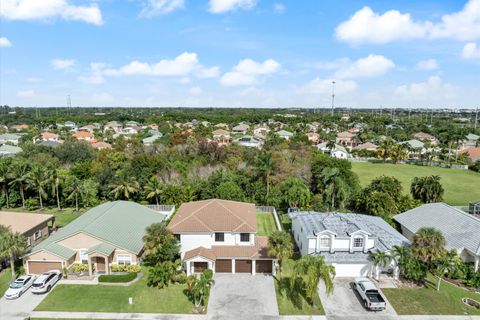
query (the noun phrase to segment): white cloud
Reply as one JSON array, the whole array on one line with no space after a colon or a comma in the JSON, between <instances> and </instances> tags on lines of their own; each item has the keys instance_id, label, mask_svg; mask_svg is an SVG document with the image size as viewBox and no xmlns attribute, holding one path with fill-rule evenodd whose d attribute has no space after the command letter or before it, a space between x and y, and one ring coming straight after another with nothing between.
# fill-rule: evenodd
<instances>
[{"instance_id":1,"label":"white cloud","mask_svg":"<svg viewBox=\"0 0 480 320\"><path fill-rule=\"evenodd\" d=\"M279 14L284 13L286 9L285 5L280 3L276 3L275 5L274 3L274 12Z\"/></svg>"},{"instance_id":2,"label":"white cloud","mask_svg":"<svg viewBox=\"0 0 480 320\"><path fill-rule=\"evenodd\" d=\"M421 70L435 70L439 68L437 61L434 59L426 59L428 60L423 60L418 62L416 66L416 69Z\"/></svg>"},{"instance_id":3,"label":"white cloud","mask_svg":"<svg viewBox=\"0 0 480 320\"><path fill-rule=\"evenodd\" d=\"M184 52L172 60L163 59L153 65L146 62L142 62L137 60L131 62L117 69L105 69L103 72L104 75L113 76L145 75L152 76L186 76L192 74L198 77L216 77L219 73L218 67L206 68L200 64L196 53Z\"/></svg>"},{"instance_id":4,"label":"white cloud","mask_svg":"<svg viewBox=\"0 0 480 320\"><path fill-rule=\"evenodd\" d=\"M149 0L145 6L140 13L140 17L152 17L159 14L167 14L172 12L176 10L184 8L184 0Z\"/></svg>"},{"instance_id":5,"label":"white cloud","mask_svg":"<svg viewBox=\"0 0 480 320\"><path fill-rule=\"evenodd\" d=\"M193 95L198 95L202 93L202 89L198 86L193 86L195 87L190 88L189 93Z\"/></svg>"},{"instance_id":6,"label":"white cloud","mask_svg":"<svg viewBox=\"0 0 480 320\"><path fill-rule=\"evenodd\" d=\"M102 93L95 93L91 96L91 100L95 102L96 103L106 103L111 102L115 99L114 98L111 94L104 92L100 92Z\"/></svg>"},{"instance_id":7,"label":"white cloud","mask_svg":"<svg viewBox=\"0 0 480 320\"><path fill-rule=\"evenodd\" d=\"M332 83L333 79L322 79L317 77L302 86L302 87L298 88L297 92L302 94L325 95L332 93ZM335 92L338 94L345 94L355 92L358 86L356 82L352 80L335 80Z\"/></svg>"},{"instance_id":8,"label":"white cloud","mask_svg":"<svg viewBox=\"0 0 480 320\"><path fill-rule=\"evenodd\" d=\"M21 91L17 91L16 94L17 97L25 98L29 98L34 96L35 94L34 90L19 90Z\"/></svg>"},{"instance_id":9,"label":"white cloud","mask_svg":"<svg viewBox=\"0 0 480 320\"><path fill-rule=\"evenodd\" d=\"M101 25L103 22L101 12L97 3L92 3L88 6L82 6L72 5L66 0L2 0L0 7L0 15L5 18L11 20L46 20L58 17L67 20L81 21L96 25Z\"/></svg>"},{"instance_id":10,"label":"white cloud","mask_svg":"<svg viewBox=\"0 0 480 320\"><path fill-rule=\"evenodd\" d=\"M395 65L394 62L387 58L381 55L373 55L371 54L365 58L361 58L355 61L348 61L342 66L334 73L334 77L339 79L352 78L371 77L375 77L383 75L396 66Z\"/></svg>"},{"instance_id":11,"label":"white cloud","mask_svg":"<svg viewBox=\"0 0 480 320\"><path fill-rule=\"evenodd\" d=\"M239 62L231 71L224 74L220 80L220 83L225 86L235 86L250 85L256 83L257 76L269 75L275 73L279 71L281 66L278 62L272 59L268 59L263 62L257 62L251 59L244 59Z\"/></svg>"},{"instance_id":12,"label":"white cloud","mask_svg":"<svg viewBox=\"0 0 480 320\"><path fill-rule=\"evenodd\" d=\"M213 13L224 13L229 11L233 11L239 9L243 9L247 10L253 8L256 4L257 0L209 0L209 11Z\"/></svg>"},{"instance_id":13,"label":"white cloud","mask_svg":"<svg viewBox=\"0 0 480 320\"><path fill-rule=\"evenodd\" d=\"M452 85L448 83L444 83L439 76L431 76L427 81L418 83L414 83L407 85L403 85L399 86L395 89L394 93L399 96L410 100L425 101L442 101L442 99L451 99L455 97L456 88Z\"/></svg>"},{"instance_id":14,"label":"white cloud","mask_svg":"<svg viewBox=\"0 0 480 320\"><path fill-rule=\"evenodd\" d=\"M191 79L188 77L183 77L179 79L179 83L182 84L187 84L191 83Z\"/></svg>"},{"instance_id":15,"label":"white cloud","mask_svg":"<svg viewBox=\"0 0 480 320\"><path fill-rule=\"evenodd\" d=\"M423 38L430 39L438 39L443 38L464 41L480 39L480 0L469 0L464 7L460 11L443 15L440 20L436 22L428 21L414 21L409 13L402 13L396 10L391 10L381 14L376 13L369 7L365 7L358 11L346 21L341 23L336 29L336 35L339 40L352 44L367 43L383 44L395 41L407 40Z\"/></svg>"},{"instance_id":16,"label":"white cloud","mask_svg":"<svg viewBox=\"0 0 480 320\"><path fill-rule=\"evenodd\" d=\"M462 51L462 57L466 59L480 59L480 48L476 43L472 42L466 44L465 45Z\"/></svg>"},{"instance_id":17,"label":"white cloud","mask_svg":"<svg viewBox=\"0 0 480 320\"><path fill-rule=\"evenodd\" d=\"M85 76L81 76L77 79L88 84L92 84L96 85L97 84L101 84L105 82L105 80L102 74L104 68L106 68L106 64L97 62L95 62L90 64L90 74Z\"/></svg>"},{"instance_id":18,"label":"white cloud","mask_svg":"<svg viewBox=\"0 0 480 320\"><path fill-rule=\"evenodd\" d=\"M12 46L12 44L8 38L4 37L0 37L0 47L5 47L3 48L10 47Z\"/></svg>"},{"instance_id":19,"label":"white cloud","mask_svg":"<svg viewBox=\"0 0 480 320\"><path fill-rule=\"evenodd\" d=\"M74 59L54 59L50 61L52 67L56 70L71 70L75 64L76 63Z\"/></svg>"}]
</instances>

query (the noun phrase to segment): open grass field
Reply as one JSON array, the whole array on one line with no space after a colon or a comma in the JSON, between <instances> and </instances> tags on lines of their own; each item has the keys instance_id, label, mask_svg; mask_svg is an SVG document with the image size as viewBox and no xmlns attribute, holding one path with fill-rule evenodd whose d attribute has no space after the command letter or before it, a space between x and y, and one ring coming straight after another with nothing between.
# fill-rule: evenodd
<instances>
[{"instance_id":1,"label":"open grass field","mask_svg":"<svg viewBox=\"0 0 480 320\"><path fill-rule=\"evenodd\" d=\"M281 290L281 287L288 285L294 261L293 259L284 260L283 273L283 279L279 280L278 272L274 282L278 307L280 315L323 315L324 311L319 296L315 300L316 307L309 304L301 294L288 289Z\"/></svg>"},{"instance_id":2,"label":"open grass field","mask_svg":"<svg viewBox=\"0 0 480 320\"><path fill-rule=\"evenodd\" d=\"M480 174L469 170L454 169L400 164L364 163L354 162L352 165L353 170L359 177L362 187L366 186L375 178L382 175L393 176L400 180L404 189L404 193L409 193L411 183L414 177L437 175L441 177L441 182L445 190L444 197L444 201L450 205L459 206L465 206L471 201L476 201L480 200Z\"/></svg>"},{"instance_id":3,"label":"open grass field","mask_svg":"<svg viewBox=\"0 0 480 320\"><path fill-rule=\"evenodd\" d=\"M277 230L277 229L274 218L272 213L257 213L257 235L262 236L269 236L272 232Z\"/></svg>"},{"instance_id":4,"label":"open grass field","mask_svg":"<svg viewBox=\"0 0 480 320\"><path fill-rule=\"evenodd\" d=\"M480 315L480 310L463 304L461 299L465 297L471 298L480 301L480 295L463 289L442 281L441 287L440 291L436 292L436 279L430 275L429 282L425 287L419 288L410 288L382 289L382 291L399 315Z\"/></svg>"},{"instance_id":5,"label":"open grass field","mask_svg":"<svg viewBox=\"0 0 480 320\"><path fill-rule=\"evenodd\" d=\"M137 282L130 286L79 285L57 285L54 289L42 302L34 311L60 311L83 312L109 312L130 313L134 312L151 313L168 313L175 314L180 313L187 314L192 312L193 305L184 293L185 285L174 284L162 289L160 289L146 286L146 278L145 276ZM129 305L128 301L129 297L133 297L133 304Z\"/></svg>"}]
</instances>

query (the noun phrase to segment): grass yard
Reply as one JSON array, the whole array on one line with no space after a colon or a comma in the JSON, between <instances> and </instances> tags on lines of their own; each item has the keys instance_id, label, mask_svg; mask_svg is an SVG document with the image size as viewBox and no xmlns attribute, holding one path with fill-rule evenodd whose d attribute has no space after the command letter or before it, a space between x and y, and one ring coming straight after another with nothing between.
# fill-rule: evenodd
<instances>
[{"instance_id":1,"label":"grass yard","mask_svg":"<svg viewBox=\"0 0 480 320\"><path fill-rule=\"evenodd\" d=\"M11 269L9 268L5 269L0 273L0 296L4 296L3 295L8 288L11 280Z\"/></svg>"},{"instance_id":2,"label":"grass yard","mask_svg":"<svg viewBox=\"0 0 480 320\"><path fill-rule=\"evenodd\" d=\"M55 225L58 227L63 227L83 214L87 209L80 208L78 212L73 208L66 208L59 211L56 207L54 208L44 208L44 210L31 211L21 208L11 208L6 210L2 209L3 211L18 212L35 214L38 213L47 214L51 214L55 216Z\"/></svg>"},{"instance_id":3,"label":"grass yard","mask_svg":"<svg viewBox=\"0 0 480 320\"><path fill-rule=\"evenodd\" d=\"M366 186L375 178L382 175L393 176L400 180L404 189L404 193L409 193L410 189L410 185L414 177L437 175L441 177L441 182L445 190L444 197L444 201L450 205L459 206L465 206L471 201L480 201L480 173L467 170L442 168L401 164L368 163L352 162L353 171L358 174L362 187Z\"/></svg>"},{"instance_id":4,"label":"grass yard","mask_svg":"<svg viewBox=\"0 0 480 320\"><path fill-rule=\"evenodd\" d=\"M277 229L274 218L272 213L257 213L257 235L262 236L269 236L272 232L277 230Z\"/></svg>"},{"instance_id":5,"label":"grass yard","mask_svg":"<svg viewBox=\"0 0 480 320\"><path fill-rule=\"evenodd\" d=\"M473 315L480 315L480 310L466 305L460 300L466 296L480 302L480 295L463 289L442 281L440 292L436 292L436 279L432 276L428 277L429 282L424 288L410 288L382 289L382 291L399 315L462 315L466 314Z\"/></svg>"},{"instance_id":6,"label":"grass yard","mask_svg":"<svg viewBox=\"0 0 480 320\"><path fill-rule=\"evenodd\" d=\"M169 313L176 314L181 313L188 314L192 312L193 305L184 293L185 285L174 284L162 289L148 287L146 284L146 275L136 283L130 286L78 285L57 285L54 289L42 302L34 311L58 311L81 312L109 312L130 313L134 312L149 313ZM128 301L129 297L133 297L133 304L129 306Z\"/></svg>"},{"instance_id":7,"label":"grass yard","mask_svg":"<svg viewBox=\"0 0 480 320\"><path fill-rule=\"evenodd\" d=\"M314 307L309 304L301 294L297 294L292 290L281 290L282 284L279 280L279 276L277 272L275 282L274 280L277 302L280 315L323 315L324 311L320 299L317 294L316 303L317 307ZM294 261L293 259L289 259L284 261L283 270L283 283L288 286L290 276Z\"/></svg>"}]
</instances>

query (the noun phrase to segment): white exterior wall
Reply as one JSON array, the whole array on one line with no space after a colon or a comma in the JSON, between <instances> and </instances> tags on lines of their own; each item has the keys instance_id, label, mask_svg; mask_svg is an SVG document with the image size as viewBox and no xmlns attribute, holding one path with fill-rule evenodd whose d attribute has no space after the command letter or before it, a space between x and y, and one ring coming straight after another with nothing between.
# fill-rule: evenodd
<instances>
[{"instance_id":1,"label":"white exterior wall","mask_svg":"<svg viewBox=\"0 0 480 320\"><path fill-rule=\"evenodd\" d=\"M331 154L331 156L335 158L346 159L348 158L348 154L347 154L344 152L340 150L334 150Z\"/></svg>"},{"instance_id":2,"label":"white exterior wall","mask_svg":"<svg viewBox=\"0 0 480 320\"><path fill-rule=\"evenodd\" d=\"M334 238L333 245L334 252L335 251L348 251L350 247L350 239L338 239Z\"/></svg>"},{"instance_id":3,"label":"white exterior wall","mask_svg":"<svg viewBox=\"0 0 480 320\"><path fill-rule=\"evenodd\" d=\"M370 263L360 264L350 264L346 263L340 264L334 263L332 264L335 268L336 273L336 277L365 277L370 276L372 271L372 267Z\"/></svg>"},{"instance_id":4,"label":"white exterior wall","mask_svg":"<svg viewBox=\"0 0 480 320\"><path fill-rule=\"evenodd\" d=\"M181 246L180 250L182 258L185 252L189 251L198 247L211 248L213 245L218 246L224 245L227 246L242 245L241 246L255 245L255 233L250 233L250 242L240 242L240 233L230 233L224 232L224 241L220 242L215 242L215 233L207 234L181 234L180 242Z\"/></svg>"}]
</instances>

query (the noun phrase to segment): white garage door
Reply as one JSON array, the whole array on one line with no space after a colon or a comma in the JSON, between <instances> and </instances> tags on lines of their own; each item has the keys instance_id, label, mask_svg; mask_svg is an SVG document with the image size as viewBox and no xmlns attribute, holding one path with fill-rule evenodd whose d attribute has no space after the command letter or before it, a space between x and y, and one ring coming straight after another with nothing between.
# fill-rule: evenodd
<instances>
[{"instance_id":1,"label":"white garage door","mask_svg":"<svg viewBox=\"0 0 480 320\"><path fill-rule=\"evenodd\" d=\"M336 273L336 277L355 277L368 276L370 272L370 264L366 263L367 264L334 264Z\"/></svg>"}]
</instances>

